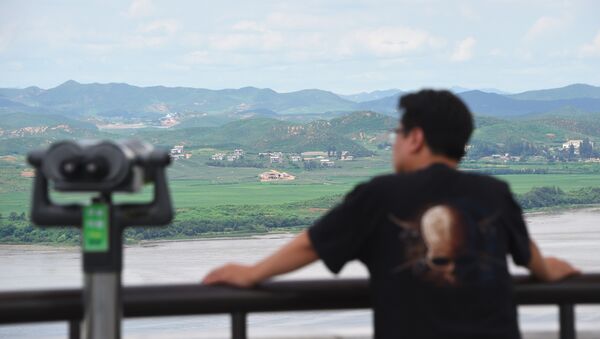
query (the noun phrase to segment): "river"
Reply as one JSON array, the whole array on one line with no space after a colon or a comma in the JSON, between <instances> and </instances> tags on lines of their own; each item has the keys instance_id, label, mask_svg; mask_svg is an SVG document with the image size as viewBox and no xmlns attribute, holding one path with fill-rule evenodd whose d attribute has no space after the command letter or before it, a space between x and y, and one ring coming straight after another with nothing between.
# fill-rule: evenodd
<instances>
[{"instance_id":1,"label":"river","mask_svg":"<svg viewBox=\"0 0 600 339\"><path fill-rule=\"evenodd\" d=\"M249 263L256 261L288 241L293 235L282 234L243 238L155 242L129 246L125 248L123 280L125 285L196 283L212 268L230 261ZM82 276L79 248L60 248L31 245L0 245L0 291L73 287L81 287ZM526 216L530 231L545 255L558 256L567 259L586 272L600 272L600 208L551 213L533 213ZM371 310L353 310L349 311L313 312L297 312L249 315L249 336L265 338L293 338L317 336L342 337L368 336L372 331ZM229 318L225 316L186 316L124 320L124 338L226 338L229 334ZM528 306L519 308L520 323L523 331L553 331L558 329L557 308L553 306ZM66 338L66 323L48 323L30 325L0 326L0 338ZM577 330L600 331L600 306L577 306ZM316 263L296 272L283 276L277 279L299 279L336 278L320 263ZM351 263L344 268L338 278L366 277L367 273L360 263ZM514 273L525 273L521 268L511 267Z\"/></svg>"}]
</instances>

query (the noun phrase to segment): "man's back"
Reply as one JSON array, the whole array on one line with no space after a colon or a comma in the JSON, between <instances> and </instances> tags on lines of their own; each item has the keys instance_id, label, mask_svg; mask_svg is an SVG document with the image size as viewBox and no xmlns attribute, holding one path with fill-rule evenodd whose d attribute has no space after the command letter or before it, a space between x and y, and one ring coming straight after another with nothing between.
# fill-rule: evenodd
<instances>
[{"instance_id":1,"label":"man's back","mask_svg":"<svg viewBox=\"0 0 600 339\"><path fill-rule=\"evenodd\" d=\"M428 168L408 174L398 174L379 177L366 184L358 186L344 201L309 230L309 236L319 256L333 272L337 272L349 260L358 259L365 263L370 272L375 314L375 330L377 338L518 338L519 334L506 255L510 253L517 264L526 264L529 259L529 240L519 207L514 202L506 184L488 177L463 173L440 164L434 164Z\"/></svg>"},{"instance_id":2,"label":"man's back","mask_svg":"<svg viewBox=\"0 0 600 339\"><path fill-rule=\"evenodd\" d=\"M375 333L378 338L518 338L519 334L510 278L505 257L510 253L517 264L527 266L536 277L545 281L555 281L579 272L569 264L556 258L544 258L534 242L529 239L520 209L513 199L506 184L492 178L459 172L455 169L463 156L473 128L472 114L460 99L448 91L424 90L401 97L398 108L403 112L395 132L392 161L395 171L400 174L379 177L356 187L340 204L329 212L307 231L301 233L275 253L253 265L228 264L213 271L202 280L206 284L226 283L242 286L251 286L270 277L295 270L320 258L334 272L338 272L346 262L357 258L363 261L370 271L375 315Z\"/></svg>"}]
</instances>

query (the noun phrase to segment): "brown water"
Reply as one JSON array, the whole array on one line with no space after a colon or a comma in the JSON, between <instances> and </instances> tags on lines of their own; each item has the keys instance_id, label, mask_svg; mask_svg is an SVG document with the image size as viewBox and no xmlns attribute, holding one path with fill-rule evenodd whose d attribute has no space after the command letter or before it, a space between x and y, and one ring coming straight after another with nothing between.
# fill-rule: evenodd
<instances>
[{"instance_id":1,"label":"brown water","mask_svg":"<svg viewBox=\"0 0 600 339\"><path fill-rule=\"evenodd\" d=\"M292 235L275 235L248 238L149 243L125 248L124 285L176 283L197 283L213 267L232 261L249 263L260 259L288 241ZM80 287L82 279L79 249L29 246L0 245L0 290ZM600 209L571 210L554 214L531 214L527 216L530 232L539 244L544 254L564 257L586 272L600 272ZM249 336L270 337L292 337L300 332L304 336L346 336L367 335L372 332L370 309L347 311L317 312L297 312L253 315L249 316ZM128 320L124 322L124 338L204 338L227 337L229 333L229 319L224 316L191 316ZM6 326L0 327L0 338L64 338L66 334L66 324L49 324ZM558 328L556 306L520 307L521 328L525 331L540 330L554 330ZM600 331L600 306L578 306L577 311L577 329ZM308 279L333 277L320 262L285 276L278 279ZM360 263L351 263L345 267L339 277L366 277L367 273ZM524 273L522 269L511 267L513 272Z\"/></svg>"}]
</instances>

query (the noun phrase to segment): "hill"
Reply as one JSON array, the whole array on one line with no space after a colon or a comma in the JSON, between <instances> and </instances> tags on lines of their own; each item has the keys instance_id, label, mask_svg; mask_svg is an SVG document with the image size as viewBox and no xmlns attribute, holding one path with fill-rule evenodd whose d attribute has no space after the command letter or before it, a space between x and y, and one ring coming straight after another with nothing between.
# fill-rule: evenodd
<instances>
[{"instance_id":1,"label":"hill","mask_svg":"<svg viewBox=\"0 0 600 339\"><path fill-rule=\"evenodd\" d=\"M61 125L67 125L72 128L81 129L86 129L96 131L97 127L93 124L90 123L68 118L63 116L50 114L11 113L6 113L0 120L0 129L5 131L31 127L39 127L46 126L51 128Z\"/></svg>"},{"instance_id":2,"label":"hill","mask_svg":"<svg viewBox=\"0 0 600 339\"><path fill-rule=\"evenodd\" d=\"M355 105L359 110L372 111L389 115L397 116L397 111L398 101L402 94L403 93L399 93L392 96L385 97L380 99L374 100L358 103Z\"/></svg>"},{"instance_id":3,"label":"hill","mask_svg":"<svg viewBox=\"0 0 600 339\"><path fill-rule=\"evenodd\" d=\"M511 96L507 96L493 93L489 93L477 90L459 93L458 95L474 113L484 115L503 118L512 118L545 113L550 111L568 108L572 108L587 112L600 112L600 99L596 98L578 98L547 100L535 100L515 99ZM399 95L395 95L381 99L359 103L356 106L363 110L369 110L392 115L395 114Z\"/></svg>"},{"instance_id":4,"label":"hill","mask_svg":"<svg viewBox=\"0 0 600 339\"><path fill-rule=\"evenodd\" d=\"M372 153L349 138L335 132L328 121L320 120L305 124L295 124L272 119L249 119L228 124L214 131L212 135L217 135L224 139L221 143L233 142L247 149L258 151L264 151L268 150L288 152L321 151L333 148L347 150L358 156L366 156Z\"/></svg>"},{"instance_id":5,"label":"hill","mask_svg":"<svg viewBox=\"0 0 600 339\"><path fill-rule=\"evenodd\" d=\"M34 149L46 146L54 141L66 139L90 139L95 138L116 139L117 136L99 131L95 125L55 115L34 115L26 113L6 114L0 121L0 154L4 155L9 154L24 154Z\"/></svg>"},{"instance_id":6,"label":"hill","mask_svg":"<svg viewBox=\"0 0 600 339\"><path fill-rule=\"evenodd\" d=\"M391 96L394 96L402 93L402 91L398 89L389 89L387 90L378 90L370 92L364 92L353 94L347 95L343 95L339 94L337 95L345 99L350 100L354 102L362 102L376 100Z\"/></svg>"},{"instance_id":7,"label":"hill","mask_svg":"<svg viewBox=\"0 0 600 339\"><path fill-rule=\"evenodd\" d=\"M559 127L532 121L506 121L504 122L486 126L479 128L474 132L471 142L484 142L498 144L503 144L519 142L527 142L537 144L561 144L568 139L582 139L589 136L584 134L567 130Z\"/></svg>"},{"instance_id":8,"label":"hill","mask_svg":"<svg viewBox=\"0 0 600 339\"><path fill-rule=\"evenodd\" d=\"M141 131L137 136L145 139L155 144L172 145L181 143L193 148L200 147L233 148L240 147L253 152L275 151L292 152L298 153L307 151L324 150L331 148L350 151L354 156L367 156L372 153L355 140L362 140L385 132L396 125L396 120L373 112L357 112L330 120L318 120L303 124L267 118L253 118L235 121L216 127L185 128L177 130L161 131Z\"/></svg>"},{"instance_id":9,"label":"hill","mask_svg":"<svg viewBox=\"0 0 600 339\"><path fill-rule=\"evenodd\" d=\"M568 131L592 137L600 138L600 112L594 113L588 113L573 109L566 109L529 118L527 121L536 124L550 126L562 129Z\"/></svg>"},{"instance_id":10,"label":"hill","mask_svg":"<svg viewBox=\"0 0 600 339\"><path fill-rule=\"evenodd\" d=\"M528 91L507 96L513 99L524 100L558 100L565 99L588 98L600 99L600 87L593 86L585 84L574 84L563 87L551 89L537 90Z\"/></svg>"},{"instance_id":11,"label":"hill","mask_svg":"<svg viewBox=\"0 0 600 339\"><path fill-rule=\"evenodd\" d=\"M542 100L516 100L506 96L478 91L470 91L458 95L463 99L473 112L481 114L499 117L517 117L538 114L554 110L570 107L589 112L600 112L600 99L588 98L578 98L540 101Z\"/></svg>"},{"instance_id":12,"label":"hill","mask_svg":"<svg viewBox=\"0 0 600 339\"><path fill-rule=\"evenodd\" d=\"M168 114L177 114L182 120L212 115L224 114L232 119L219 119L223 122L239 118L260 117L272 117L283 118L288 115L329 114L357 111L371 111L396 116L397 100L403 93L396 89L360 93L345 96L318 89L309 89L280 94L272 89L249 87L234 89L213 90L198 88L154 86L141 87L120 83L97 84L83 84L70 80L58 86L47 90L34 87L19 89L0 89L0 114L22 112L36 114L58 114L73 118L94 116L105 120L130 119L157 121ZM568 108L591 112L600 112L600 87L582 84L575 84L561 88L524 92L519 94L507 95L476 90L462 91L458 94L475 113L502 118L528 116ZM197 119L191 126L213 126L216 122Z\"/></svg>"},{"instance_id":13,"label":"hill","mask_svg":"<svg viewBox=\"0 0 600 339\"><path fill-rule=\"evenodd\" d=\"M356 112L337 118L330 120L331 127L334 132L343 135L356 135L361 133L365 134L376 134L389 131L398 125L398 119L373 112L367 111L359 111L361 112Z\"/></svg>"},{"instance_id":14,"label":"hill","mask_svg":"<svg viewBox=\"0 0 600 339\"><path fill-rule=\"evenodd\" d=\"M174 88L161 86L147 87L139 87L120 83L98 84L80 84L72 79L56 87L46 90L28 88L23 90L11 89L0 89L0 111L14 112L12 106L19 105L19 110L30 112L35 108L43 108L49 112L59 113L70 117L89 116L137 118L155 118L170 113L222 113L255 110L269 110L282 114L295 114L318 113L329 111L352 110L354 103L327 91L312 89L286 93L278 93L270 89L262 89L251 87L236 89L215 90L179 87Z\"/></svg>"},{"instance_id":15,"label":"hill","mask_svg":"<svg viewBox=\"0 0 600 339\"><path fill-rule=\"evenodd\" d=\"M367 156L371 154L361 143L385 133L396 125L396 120L373 112L355 112L347 115L329 120L317 120L306 123L301 123L261 117L235 120L216 126L209 126L166 129L151 128L122 131L118 134L107 133L99 130L92 124L54 115L9 114L7 119L0 122L0 154L21 154L59 139L102 138L115 139L123 137L137 137L158 145L169 147L175 144L183 144L189 147L243 148L249 151L259 152L267 150L299 153L305 151L326 150L330 148L349 151L356 156Z\"/></svg>"}]
</instances>

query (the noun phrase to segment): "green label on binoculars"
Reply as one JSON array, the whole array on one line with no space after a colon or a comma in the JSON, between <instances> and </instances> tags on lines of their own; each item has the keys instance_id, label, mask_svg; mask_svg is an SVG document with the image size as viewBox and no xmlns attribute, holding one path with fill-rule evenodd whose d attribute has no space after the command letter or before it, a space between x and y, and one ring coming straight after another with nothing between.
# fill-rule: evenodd
<instances>
[{"instance_id":1,"label":"green label on binoculars","mask_svg":"<svg viewBox=\"0 0 600 339\"><path fill-rule=\"evenodd\" d=\"M104 204L94 204L84 207L83 216L83 248L84 252L105 252L109 250L109 213L108 206Z\"/></svg>"}]
</instances>

